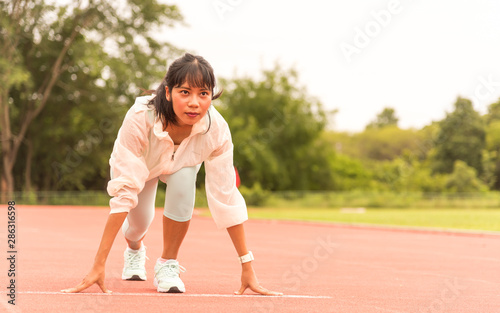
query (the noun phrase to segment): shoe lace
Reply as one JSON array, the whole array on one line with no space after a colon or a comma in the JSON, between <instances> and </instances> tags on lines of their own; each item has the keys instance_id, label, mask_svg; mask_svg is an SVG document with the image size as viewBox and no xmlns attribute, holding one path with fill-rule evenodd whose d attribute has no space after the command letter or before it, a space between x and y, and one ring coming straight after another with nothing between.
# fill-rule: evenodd
<instances>
[{"instance_id":1,"label":"shoe lace","mask_svg":"<svg viewBox=\"0 0 500 313\"><path fill-rule=\"evenodd\" d=\"M141 268L144 261L144 257L146 259L150 259L143 253L138 252L136 253L128 253L126 260L127 267L134 269Z\"/></svg>"},{"instance_id":2,"label":"shoe lace","mask_svg":"<svg viewBox=\"0 0 500 313\"><path fill-rule=\"evenodd\" d=\"M178 264L174 263L164 263L166 264L162 264L160 268L156 274L156 276L160 279L167 277L171 278L179 276L181 272L186 272L186 269L182 266Z\"/></svg>"}]
</instances>

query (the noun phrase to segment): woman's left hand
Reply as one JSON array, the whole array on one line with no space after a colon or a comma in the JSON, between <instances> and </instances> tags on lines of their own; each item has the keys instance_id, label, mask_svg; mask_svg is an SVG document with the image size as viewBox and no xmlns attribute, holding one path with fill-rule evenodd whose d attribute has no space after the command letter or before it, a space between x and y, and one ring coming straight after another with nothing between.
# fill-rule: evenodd
<instances>
[{"instance_id":1,"label":"woman's left hand","mask_svg":"<svg viewBox=\"0 0 500 313\"><path fill-rule=\"evenodd\" d=\"M253 291L257 293L262 295L277 296L281 296L284 294L280 292L271 291L261 286L258 281L256 275L250 262L242 264L241 288L233 294L238 295L242 295L248 288Z\"/></svg>"}]
</instances>

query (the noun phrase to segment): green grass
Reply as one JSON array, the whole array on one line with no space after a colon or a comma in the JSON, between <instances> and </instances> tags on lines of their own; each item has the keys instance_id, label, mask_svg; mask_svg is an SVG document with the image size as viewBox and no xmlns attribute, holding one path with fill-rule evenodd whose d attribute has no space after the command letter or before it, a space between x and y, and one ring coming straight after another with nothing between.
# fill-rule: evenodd
<instances>
[{"instance_id":1,"label":"green grass","mask_svg":"<svg viewBox=\"0 0 500 313\"><path fill-rule=\"evenodd\" d=\"M271 194L265 202L264 207L254 207L249 204L249 216L254 219L275 219L313 221L358 224L371 224L410 227L416 227L486 231L493 231L500 232L500 192L494 192L475 194L414 194L362 192L283 192ZM70 205L93 205L108 206L109 198L105 191L86 191L84 192L58 192L16 193L14 198L18 204ZM341 212L340 207L367 207L365 214L347 214ZM205 193L203 189L196 193L196 207L202 208L207 206ZM156 207L162 207L164 202L164 186L158 190L156 201ZM209 215L208 210L202 210L204 215Z\"/></svg>"},{"instance_id":2,"label":"green grass","mask_svg":"<svg viewBox=\"0 0 500 313\"><path fill-rule=\"evenodd\" d=\"M500 231L500 209L455 209L451 208L425 209L420 208L416 209L408 208L405 209L377 208L372 209L368 208L365 213L358 214L354 213L342 213L340 209L328 208L294 208L290 209L278 208L249 208L249 217L253 219L269 219L310 221L331 222L355 224L368 224L398 226L449 229L474 230L483 231Z\"/></svg>"}]
</instances>

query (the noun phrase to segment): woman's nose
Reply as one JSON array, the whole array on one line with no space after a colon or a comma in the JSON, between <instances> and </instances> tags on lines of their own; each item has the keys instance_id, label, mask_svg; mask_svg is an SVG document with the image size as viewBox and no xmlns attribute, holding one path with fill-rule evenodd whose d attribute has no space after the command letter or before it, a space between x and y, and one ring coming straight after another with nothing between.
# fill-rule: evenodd
<instances>
[{"instance_id":1,"label":"woman's nose","mask_svg":"<svg viewBox=\"0 0 500 313\"><path fill-rule=\"evenodd\" d=\"M199 106L199 101L198 97L194 96L192 98L191 96L189 103L187 104L191 107L195 107Z\"/></svg>"}]
</instances>

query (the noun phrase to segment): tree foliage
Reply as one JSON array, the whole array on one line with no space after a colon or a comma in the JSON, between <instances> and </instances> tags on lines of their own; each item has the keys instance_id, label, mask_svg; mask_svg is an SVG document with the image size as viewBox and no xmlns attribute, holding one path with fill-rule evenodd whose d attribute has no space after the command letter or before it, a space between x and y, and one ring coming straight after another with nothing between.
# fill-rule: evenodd
<instances>
[{"instance_id":1,"label":"tree foliage","mask_svg":"<svg viewBox=\"0 0 500 313\"><path fill-rule=\"evenodd\" d=\"M433 158L433 170L438 173L451 173L454 167L455 161L460 160L476 170L480 175L482 172L482 151L485 147L486 141L486 135L484 122L479 113L475 111L470 100L459 97L454 104L455 110L447 115L445 119L440 122L440 131L436 139L435 146L435 152Z\"/></svg>"},{"instance_id":2,"label":"tree foliage","mask_svg":"<svg viewBox=\"0 0 500 313\"><path fill-rule=\"evenodd\" d=\"M497 101L497 102L491 104L488 108L488 112L485 116L485 120L487 124L490 124L495 121L500 121L500 97Z\"/></svg>"},{"instance_id":3,"label":"tree foliage","mask_svg":"<svg viewBox=\"0 0 500 313\"><path fill-rule=\"evenodd\" d=\"M382 112L377 115L375 119L366 126L366 129L378 129L383 128L389 126L397 126L399 120L396 116L395 114L395 110L392 108L386 107L388 108L384 108Z\"/></svg>"},{"instance_id":4,"label":"tree foliage","mask_svg":"<svg viewBox=\"0 0 500 313\"><path fill-rule=\"evenodd\" d=\"M263 188L272 190L313 189L324 189L329 185L328 152L328 147L319 148L316 140L322 132L326 124L326 115L319 101L307 95L306 91L299 86L297 74L294 70L285 70L277 66L272 70L263 71L263 80L256 80L249 78L243 78L221 81L225 89L225 93L221 99L220 110L230 125L235 145L234 152L236 165L242 178L242 184L252 186L255 182L259 182Z\"/></svg>"},{"instance_id":5,"label":"tree foliage","mask_svg":"<svg viewBox=\"0 0 500 313\"><path fill-rule=\"evenodd\" d=\"M339 152L354 158L365 160L392 160L407 152L423 157L425 146L425 134L412 129L401 129L396 126L387 126L389 127L367 129L361 132L353 134L329 132L326 135L325 139L329 141L336 149Z\"/></svg>"},{"instance_id":6,"label":"tree foliage","mask_svg":"<svg viewBox=\"0 0 500 313\"><path fill-rule=\"evenodd\" d=\"M329 132L322 137L336 148L337 155L331 158L336 160L338 167L343 167L345 174L361 167L366 175L353 180L352 189L357 189L408 192L452 192L483 191L485 187L497 188L500 164L498 157L500 146L500 124L492 117L496 103L491 106L489 116L483 117L473 110L469 100L459 98L455 105L457 109L440 122L434 122L419 130L401 129L395 126L376 127L370 126L362 132L352 134ZM460 159L475 160L480 163L481 172L467 164L440 158L447 149L456 152L461 151ZM450 166L449 172L439 172L434 169L439 164ZM491 121L484 130L485 119ZM345 157L350 161L346 163L341 161ZM464 179L462 183L457 182L460 178ZM445 140L445 134L451 135Z\"/></svg>"},{"instance_id":7,"label":"tree foliage","mask_svg":"<svg viewBox=\"0 0 500 313\"><path fill-rule=\"evenodd\" d=\"M358 150L361 156L365 158L377 160L393 160L407 151L417 151L420 140L416 131L409 129L404 130L400 129L396 126L385 126L387 127L380 128L368 129L356 136L358 146Z\"/></svg>"},{"instance_id":8,"label":"tree foliage","mask_svg":"<svg viewBox=\"0 0 500 313\"><path fill-rule=\"evenodd\" d=\"M1 176L1 191L24 190L69 190L104 189L108 179L108 160L116 134L125 113L143 88L152 88L164 75L167 62L180 55L181 51L154 36L161 28L170 27L183 20L176 6L160 4L155 0L97 1L70 1L63 5L52 5L40 0L15 0L0 3L0 133L2 149ZM261 79L243 78L229 78L220 80L226 92L216 104L230 125L234 144L234 160L242 180L242 192L254 203L262 202L271 190L369 190L411 192L474 192L500 188L500 100L490 105L487 114L481 116L467 99L457 98L452 111L442 120L418 129L399 129L395 109L386 108L369 123L364 131L352 134L324 130L331 114L300 85L298 75L294 70L277 67L263 71Z\"/></svg>"},{"instance_id":9,"label":"tree foliage","mask_svg":"<svg viewBox=\"0 0 500 313\"><path fill-rule=\"evenodd\" d=\"M486 149L483 153L483 180L491 187L497 190L500 190L500 100L489 106L488 113L485 117L487 123L486 130Z\"/></svg>"},{"instance_id":10,"label":"tree foliage","mask_svg":"<svg viewBox=\"0 0 500 313\"><path fill-rule=\"evenodd\" d=\"M124 114L136 95L140 93L139 87L149 88L152 83L161 79L166 69L165 64L168 59L178 55L179 51L167 43L156 40L154 34L161 28L183 20L176 6L160 4L153 0L69 2L64 5L49 5L42 1L27 1L2 2L0 8L1 35L3 52L0 56L1 78L0 94L2 145L2 190L30 189L33 184L38 189L78 189L102 187L107 177L107 161L112 143Z\"/></svg>"},{"instance_id":11,"label":"tree foliage","mask_svg":"<svg viewBox=\"0 0 500 313\"><path fill-rule=\"evenodd\" d=\"M475 169L469 166L463 161L458 160L454 162L453 171L449 177L447 183L447 187L449 191L462 193L467 192L473 192L484 191L489 190L487 186L477 178L477 174Z\"/></svg>"}]
</instances>

